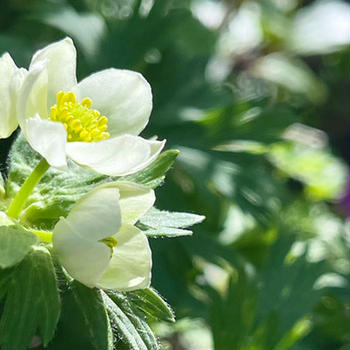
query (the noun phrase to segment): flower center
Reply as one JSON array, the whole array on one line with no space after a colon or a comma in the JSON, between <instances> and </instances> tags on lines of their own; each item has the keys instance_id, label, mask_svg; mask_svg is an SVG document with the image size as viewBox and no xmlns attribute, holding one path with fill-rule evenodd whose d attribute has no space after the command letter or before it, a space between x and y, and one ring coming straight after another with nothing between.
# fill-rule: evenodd
<instances>
[{"instance_id":1,"label":"flower center","mask_svg":"<svg viewBox=\"0 0 350 350\"><path fill-rule=\"evenodd\" d=\"M67 132L67 140L72 142L76 141L91 142L95 142L110 138L110 134L106 131L108 127L108 120L106 116L101 116L100 112L91 108L92 102L90 98L84 98L80 103L76 101L76 95L72 92L67 92L59 91L56 96L57 104L56 104L50 108L50 115L49 117L52 121L61 122L64 126Z\"/></svg>"},{"instance_id":2,"label":"flower center","mask_svg":"<svg viewBox=\"0 0 350 350\"><path fill-rule=\"evenodd\" d=\"M114 249L117 245L118 243L116 239L112 237L109 237L105 238L99 241L101 242L108 246L110 249L110 257L112 257L114 250Z\"/></svg>"},{"instance_id":3,"label":"flower center","mask_svg":"<svg viewBox=\"0 0 350 350\"><path fill-rule=\"evenodd\" d=\"M102 242L112 249L116 246L117 246L118 243L116 239L112 237L109 237L105 238L99 241Z\"/></svg>"}]
</instances>

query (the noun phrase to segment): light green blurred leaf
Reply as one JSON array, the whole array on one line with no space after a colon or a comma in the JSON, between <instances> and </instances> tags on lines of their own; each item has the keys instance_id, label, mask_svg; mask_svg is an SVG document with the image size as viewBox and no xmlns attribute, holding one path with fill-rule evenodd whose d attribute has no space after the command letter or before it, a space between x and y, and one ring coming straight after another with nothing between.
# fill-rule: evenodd
<instances>
[{"instance_id":1,"label":"light green blurred leaf","mask_svg":"<svg viewBox=\"0 0 350 350\"><path fill-rule=\"evenodd\" d=\"M344 188L347 181L348 171L346 165L329 152L325 147L316 147L298 142L277 144L271 148L270 154L272 162L287 175L300 181L306 185L306 192L312 199L317 200L335 199L339 197Z\"/></svg>"},{"instance_id":2,"label":"light green blurred leaf","mask_svg":"<svg viewBox=\"0 0 350 350\"><path fill-rule=\"evenodd\" d=\"M309 67L300 60L286 55L282 53L274 53L260 58L254 65L253 72L256 76L267 80L278 85L291 92L306 96L313 102L318 103L323 102L326 96L326 88L324 85L312 71Z\"/></svg>"},{"instance_id":3,"label":"light green blurred leaf","mask_svg":"<svg viewBox=\"0 0 350 350\"><path fill-rule=\"evenodd\" d=\"M75 40L82 50L88 59L92 59L99 50L101 41L102 40L107 28L103 18L96 13L83 12L79 12L66 3L61 4L57 2L58 3L51 3L50 6L39 7L37 11L33 11L29 18L40 21L61 31Z\"/></svg>"}]
</instances>

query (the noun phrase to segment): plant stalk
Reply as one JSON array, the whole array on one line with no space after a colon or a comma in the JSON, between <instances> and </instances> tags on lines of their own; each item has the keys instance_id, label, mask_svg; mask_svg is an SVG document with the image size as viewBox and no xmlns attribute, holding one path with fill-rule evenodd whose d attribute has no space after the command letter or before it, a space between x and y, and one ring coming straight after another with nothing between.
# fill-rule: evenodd
<instances>
[{"instance_id":1,"label":"plant stalk","mask_svg":"<svg viewBox=\"0 0 350 350\"><path fill-rule=\"evenodd\" d=\"M50 167L46 160L43 158L35 168L23 184L19 191L16 195L7 212L8 216L16 219L19 217L20 213L28 199L34 188L40 181L46 172Z\"/></svg>"}]
</instances>

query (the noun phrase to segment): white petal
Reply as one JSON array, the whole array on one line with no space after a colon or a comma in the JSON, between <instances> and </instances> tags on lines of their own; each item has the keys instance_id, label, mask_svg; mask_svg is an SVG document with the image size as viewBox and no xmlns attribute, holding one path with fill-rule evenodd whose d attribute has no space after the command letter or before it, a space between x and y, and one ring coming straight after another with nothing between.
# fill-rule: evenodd
<instances>
[{"instance_id":1,"label":"white petal","mask_svg":"<svg viewBox=\"0 0 350 350\"><path fill-rule=\"evenodd\" d=\"M50 121L42 119L38 116L25 120L24 127L26 137L31 147L44 157L51 166L60 169L65 169L67 165L66 158L66 143L67 133L62 123Z\"/></svg>"},{"instance_id":2,"label":"white petal","mask_svg":"<svg viewBox=\"0 0 350 350\"><path fill-rule=\"evenodd\" d=\"M116 187L114 183L99 186L89 192L78 201L68 215L66 219L70 226L74 228L75 234L83 239L93 241L95 242L114 235L119 229L121 225L121 219L120 208L118 203L119 195L118 189Z\"/></svg>"},{"instance_id":3,"label":"white petal","mask_svg":"<svg viewBox=\"0 0 350 350\"><path fill-rule=\"evenodd\" d=\"M29 70L32 70L33 66L44 63L47 67L48 77L48 93L47 98L48 106L54 105L56 101L56 95L58 91L69 91L77 83L76 78L76 50L72 41L69 37L49 45L35 53L30 64Z\"/></svg>"},{"instance_id":4,"label":"white petal","mask_svg":"<svg viewBox=\"0 0 350 350\"><path fill-rule=\"evenodd\" d=\"M0 117L0 138L5 138L9 137L16 128L18 124L16 117L12 110L12 105L16 102L12 100L10 85L14 75L18 69L11 57L7 52L0 57Z\"/></svg>"},{"instance_id":5,"label":"white petal","mask_svg":"<svg viewBox=\"0 0 350 350\"><path fill-rule=\"evenodd\" d=\"M10 85L10 97L11 101L10 114L10 118L12 119L13 127L14 131L16 129L18 125L17 112L17 104L22 85L28 73L27 69L21 68L14 73Z\"/></svg>"},{"instance_id":6,"label":"white petal","mask_svg":"<svg viewBox=\"0 0 350 350\"><path fill-rule=\"evenodd\" d=\"M119 191L120 197L119 204L121 208L122 218L122 224L133 224L149 210L153 205L155 201L155 195L153 190L144 186L135 183L124 181L119 181L115 183Z\"/></svg>"},{"instance_id":7,"label":"white petal","mask_svg":"<svg viewBox=\"0 0 350 350\"><path fill-rule=\"evenodd\" d=\"M151 277L151 271L152 263L151 252L148 241L144 233L134 226L128 225L124 225L114 237L118 241L117 245L114 249L113 255L108 268L105 273L95 286L107 289L117 289L123 291L133 290L147 287L150 285Z\"/></svg>"},{"instance_id":8,"label":"white petal","mask_svg":"<svg viewBox=\"0 0 350 350\"><path fill-rule=\"evenodd\" d=\"M165 141L156 141L146 140L140 137L127 135L117 137L94 143L82 142L67 142L67 153L70 158L80 165L102 174L113 176L120 176L130 174L142 169L151 163L158 155L164 146Z\"/></svg>"},{"instance_id":9,"label":"white petal","mask_svg":"<svg viewBox=\"0 0 350 350\"><path fill-rule=\"evenodd\" d=\"M107 245L101 242L82 239L75 231L73 226L69 223L70 222L62 217L58 223L57 223L53 233L53 246L56 254L60 262L73 278L90 287L93 287L105 272L109 263L111 255L111 250Z\"/></svg>"},{"instance_id":10,"label":"white petal","mask_svg":"<svg viewBox=\"0 0 350 350\"><path fill-rule=\"evenodd\" d=\"M92 107L100 112L108 118L108 132L113 136L128 134L137 135L143 130L147 123L152 109L152 94L150 86L141 74L132 71L113 69L108 69L91 75L80 82L73 90L80 99L87 97L91 98L93 102Z\"/></svg>"},{"instance_id":11,"label":"white petal","mask_svg":"<svg viewBox=\"0 0 350 350\"><path fill-rule=\"evenodd\" d=\"M47 74L47 70L45 64L38 64L32 68L30 72L28 72L18 93L17 104L16 108L17 110L17 118L21 128L24 134L26 135L26 124L25 122L27 118L32 117L38 114L41 118L46 119L48 118L47 111L47 81L48 77Z\"/></svg>"}]
</instances>

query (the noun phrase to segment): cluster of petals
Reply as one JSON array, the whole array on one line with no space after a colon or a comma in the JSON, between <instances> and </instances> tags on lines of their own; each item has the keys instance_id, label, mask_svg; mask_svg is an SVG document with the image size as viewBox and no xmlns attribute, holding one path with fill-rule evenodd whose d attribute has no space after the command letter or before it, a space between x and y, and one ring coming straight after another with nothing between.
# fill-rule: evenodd
<instances>
[{"instance_id":1,"label":"cluster of petals","mask_svg":"<svg viewBox=\"0 0 350 350\"><path fill-rule=\"evenodd\" d=\"M92 190L77 202L66 218L62 217L56 225L53 232L53 246L59 261L73 278L90 287L96 287L106 289L115 289L126 291L148 287L150 283L152 262L151 257L151 252L147 238L144 233L134 225L153 205L155 198L153 190L134 183L121 181L101 185ZM116 244L113 248L104 242L112 239Z\"/></svg>"},{"instance_id":2,"label":"cluster of petals","mask_svg":"<svg viewBox=\"0 0 350 350\"><path fill-rule=\"evenodd\" d=\"M111 68L92 74L78 83L76 77L76 50L70 37L51 44L35 53L31 61L28 71L20 70L21 74L15 74L18 69L8 55L3 56L0 65L0 74L2 70L8 70L5 81L0 86L0 102L9 101L3 105L9 112L2 113L2 121L5 117L11 122L1 121L7 127L1 132L0 137L7 137L14 129L18 121L22 131L32 148L42 155L52 167L64 170L67 166L67 159L71 159L79 165L96 172L111 176L122 176L138 171L152 162L160 152L164 146L165 141L147 140L137 136L147 125L152 108L152 93L149 85L142 75L136 72ZM108 119L108 138L95 142L74 141L70 142L64 124L50 119L50 110L56 103L56 97L59 92L73 93L79 102L88 99L92 101L93 108ZM11 101L3 91L14 96Z\"/></svg>"}]
</instances>

